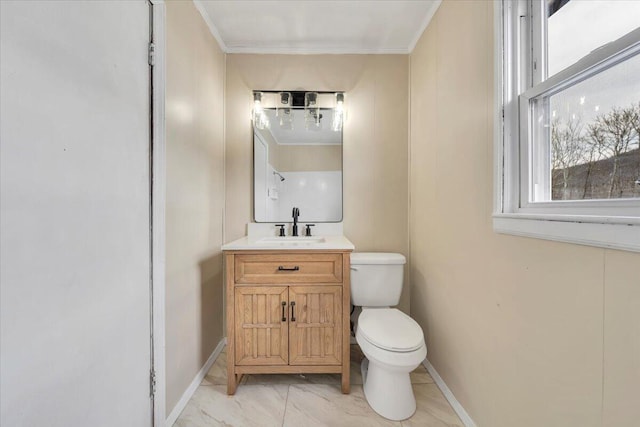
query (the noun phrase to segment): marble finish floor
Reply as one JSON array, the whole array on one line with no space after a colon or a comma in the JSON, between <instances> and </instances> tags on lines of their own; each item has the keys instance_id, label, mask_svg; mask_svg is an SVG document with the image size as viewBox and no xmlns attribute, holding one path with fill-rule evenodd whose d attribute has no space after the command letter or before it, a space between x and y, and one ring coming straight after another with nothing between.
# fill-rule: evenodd
<instances>
[{"instance_id":1,"label":"marble finish floor","mask_svg":"<svg viewBox=\"0 0 640 427\"><path fill-rule=\"evenodd\" d=\"M410 374L417 403L416 413L409 419L399 422L392 422L378 415L369 407L363 394L360 364L363 356L358 345L351 345L351 394L343 395L340 390L340 376L335 374L275 375L245 375L234 396L226 395L226 350L222 352L173 426L178 427L230 426L239 427L285 427L302 426L306 427L335 426L355 427L360 426L411 426L434 427L463 427L462 423L442 394L422 364Z\"/></svg>"}]
</instances>

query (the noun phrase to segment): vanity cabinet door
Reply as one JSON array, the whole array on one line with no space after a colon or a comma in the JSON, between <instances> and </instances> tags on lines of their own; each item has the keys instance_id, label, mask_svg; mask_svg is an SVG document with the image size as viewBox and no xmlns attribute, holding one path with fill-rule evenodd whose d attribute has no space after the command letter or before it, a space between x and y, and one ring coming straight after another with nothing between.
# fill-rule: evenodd
<instances>
[{"instance_id":1,"label":"vanity cabinet door","mask_svg":"<svg viewBox=\"0 0 640 427\"><path fill-rule=\"evenodd\" d=\"M340 365L342 360L342 287L333 285L317 285L312 286L289 286L289 365Z\"/></svg>"},{"instance_id":2,"label":"vanity cabinet door","mask_svg":"<svg viewBox=\"0 0 640 427\"><path fill-rule=\"evenodd\" d=\"M256 287L235 287L235 365L288 365L288 290L287 286L258 286Z\"/></svg>"}]
</instances>

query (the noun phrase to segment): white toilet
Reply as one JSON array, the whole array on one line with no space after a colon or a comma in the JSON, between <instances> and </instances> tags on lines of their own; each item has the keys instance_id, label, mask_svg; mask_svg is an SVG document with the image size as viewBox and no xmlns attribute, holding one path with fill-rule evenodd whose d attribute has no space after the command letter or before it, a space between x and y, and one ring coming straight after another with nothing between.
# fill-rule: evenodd
<instances>
[{"instance_id":1,"label":"white toilet","mask_svg":"<svg viewBox=\"0 0 640 427\"><path fill-rule=\"evenodd\" d=\"M425 359L427 352L422 329L413 319L397 309L390 307L398 304L403 284L403 270L406 261L404 255L392 253L351 253L351 300L353 305L362 307L362 312L357 320L356 339L366 358L362 361L362 368L364 393L369 404L377 413L388 419L397 421L409 418L415 411L416 405L409 374Z\"/></svg>"}]
</instances>

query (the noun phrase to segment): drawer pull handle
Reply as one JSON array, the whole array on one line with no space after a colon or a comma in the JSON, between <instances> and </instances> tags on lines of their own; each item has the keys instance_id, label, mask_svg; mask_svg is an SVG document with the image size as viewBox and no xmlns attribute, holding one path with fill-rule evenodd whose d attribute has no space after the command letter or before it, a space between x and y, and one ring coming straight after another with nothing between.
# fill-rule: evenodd
<instances>
[{"instance_id":1,"label":"drawer pull handle","mask_svg":"<svg viewBox=\"0 0 640 427\"><path fill-rule=\"evenodd\" d=\"M295 303L293 300L291 303L291 322L295 322L296 321L295 316Z\"/></svg>"},{"instance_id":2,"label":"drawer pull handle","mask_svg":"<svg viewBox=\"0 0 640 427\"><path fill-rule=\"evenodd\" d=\"M279 266L278 269L278 271L299 271L299 266L289 267Z\"/></svg>"},{"instance_id":3,"label":"drawer pull handle","mask_svg":"<svg viewBox=\"0 0 640 427\"><path fill-rule=\"evenodd\" d=\"M285 322L286 320L286 301L282 301L281 306L282 304L282 322Z\"/></svg>"}]
</instances>

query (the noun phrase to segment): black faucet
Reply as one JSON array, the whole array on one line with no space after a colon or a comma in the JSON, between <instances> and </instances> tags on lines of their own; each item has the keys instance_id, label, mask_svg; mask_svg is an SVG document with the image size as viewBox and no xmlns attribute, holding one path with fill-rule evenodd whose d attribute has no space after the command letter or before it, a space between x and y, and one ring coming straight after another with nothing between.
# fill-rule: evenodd
<instances>
[{"instance_id":1,"label":"black faucet","mask_svg":"<svg viewBox=\"0 0 640 427\"><path fill-rule=\"evenodd\" d=\"M298 236L298 226L297 224L299 215L300 215L299 209L296 207L294 207L292 212L293 222L292 232L292 236Z\"/></svg>"}]
</instances>

